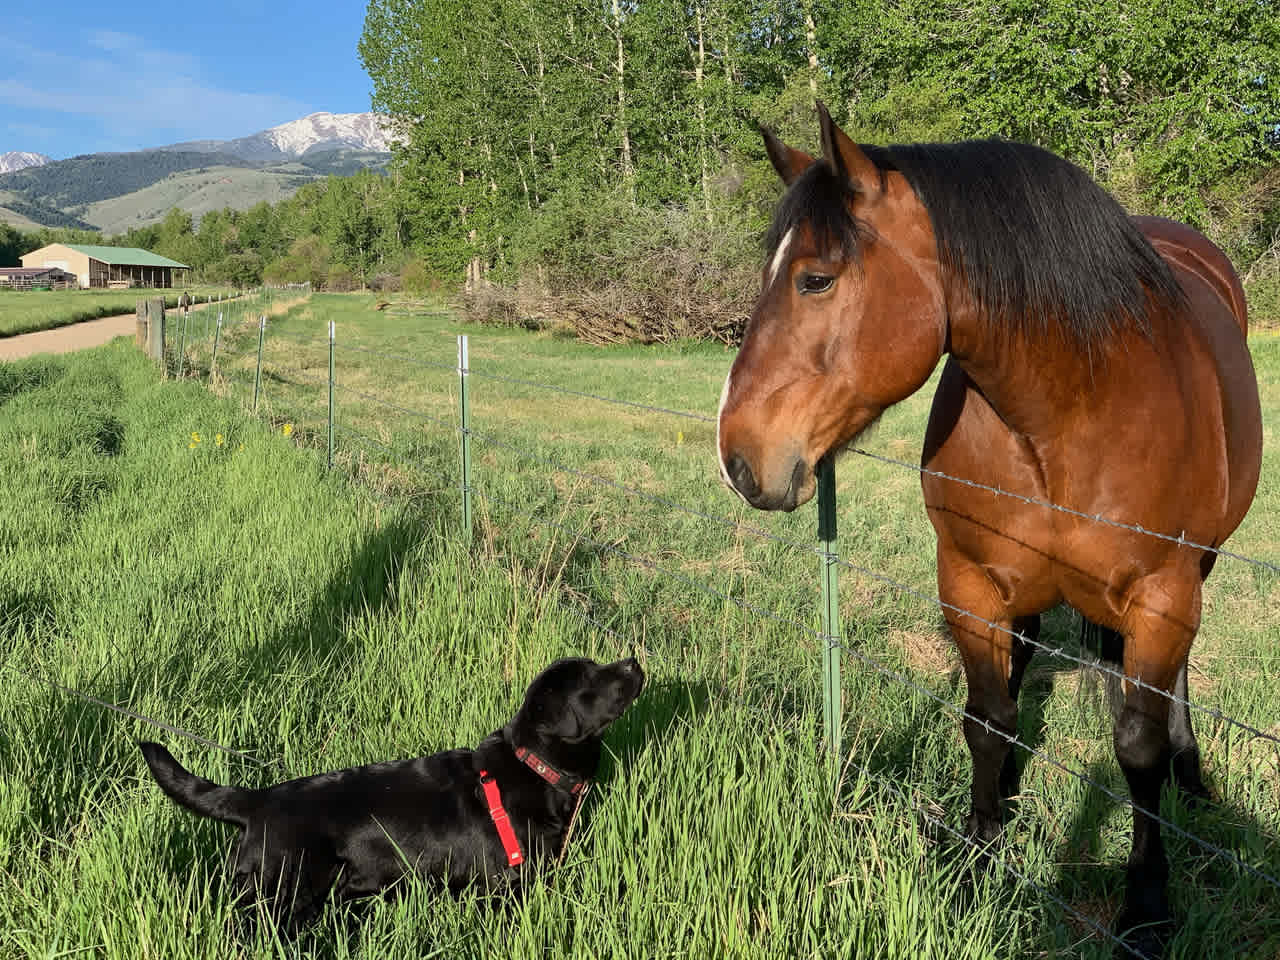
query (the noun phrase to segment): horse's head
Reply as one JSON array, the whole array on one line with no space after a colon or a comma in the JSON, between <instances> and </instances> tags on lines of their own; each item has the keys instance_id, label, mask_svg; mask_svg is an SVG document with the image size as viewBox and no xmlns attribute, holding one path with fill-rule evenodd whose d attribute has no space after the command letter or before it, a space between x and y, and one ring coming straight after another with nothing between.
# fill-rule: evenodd
<instances>
[{"instance_id":1,"label":"horse's head","mask_svg":"<svg viewBox=\"0 0 1280 960\"><path fill-rule=\"evenodd\" d=\"M818 104L824 157L819 161L764 132L767 153L788 189L779 205L768 238L762 290L722 392L717 439L721 477L756 508L790 510L807 501L815 491L814 464L850 442L886 409L921 386L934 368L946 345L946 316L935 241L928 214L900 173L881 169L834 124L824 106Z\"/></svg>"}]
</instances>

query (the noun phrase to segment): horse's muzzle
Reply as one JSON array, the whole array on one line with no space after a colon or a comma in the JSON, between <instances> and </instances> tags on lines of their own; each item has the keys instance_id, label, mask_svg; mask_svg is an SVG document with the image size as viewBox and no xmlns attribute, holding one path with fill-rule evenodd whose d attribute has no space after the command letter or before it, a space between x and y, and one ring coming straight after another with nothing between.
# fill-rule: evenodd
<instances>
[{"instance_id":1,"label":"horse's muzzle","mask_svg":"<svg viewBox=\"0 0 1280 960\"><path fill-rule=\"evenodd\" d=\"M762 489L747 461L741 455L735 454L726 461L726 476L737 492L741 494L752 507L763 510L779 510L789 512L812 496L811 470L802 457L794 457L787 485L784 489L771 491Z\"/></svg>"}]
</instances>

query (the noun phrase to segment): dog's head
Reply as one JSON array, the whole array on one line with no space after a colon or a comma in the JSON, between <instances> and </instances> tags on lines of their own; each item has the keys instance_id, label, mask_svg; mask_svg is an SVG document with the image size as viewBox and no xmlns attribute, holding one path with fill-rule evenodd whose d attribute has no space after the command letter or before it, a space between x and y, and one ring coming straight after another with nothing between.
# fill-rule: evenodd
<instances>
[{"instance_id":1,"label":"dog's head","mask_svg":"<svg viewBox=\"0 0 1280 960\"><path fill-rule=\"evenodd\" d=\"M566 658L554 662L536 677L526 691L524 702L510 726L516 740L525 742L578 744L600 735L636 698L643 687L644 675L637 661L630 658L602 665L585 658Z\"/></svg>"}]
</instances>

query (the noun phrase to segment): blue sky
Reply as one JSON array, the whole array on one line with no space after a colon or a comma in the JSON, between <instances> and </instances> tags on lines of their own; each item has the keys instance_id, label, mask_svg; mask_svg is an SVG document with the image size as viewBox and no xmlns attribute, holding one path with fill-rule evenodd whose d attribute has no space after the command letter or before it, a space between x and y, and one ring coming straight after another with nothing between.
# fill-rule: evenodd
<instances>
[{"instance_id":1,"label":"blue sky","mask_svg":"<svg viewBox=\"0 0 1280 960\"><path fill-rule=\"evenodd\" d=\"M133 150L193 139L228 139L249 134L324 109L335 113L368 111L370 86L355 49L363 26L365 5L357 0L312 2L246 0L100 3L68 0L47 11L26 4L21 14L6 13L0 36L0 151L30 150L60 159L84 153Z\"/></svg>"}]
</instances>

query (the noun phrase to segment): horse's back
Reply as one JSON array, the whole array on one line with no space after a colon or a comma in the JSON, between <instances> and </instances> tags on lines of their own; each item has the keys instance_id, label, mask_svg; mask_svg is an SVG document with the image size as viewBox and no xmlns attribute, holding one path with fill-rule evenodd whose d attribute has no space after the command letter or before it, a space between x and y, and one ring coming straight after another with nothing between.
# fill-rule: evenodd
<instances>
[{"instance_id":1,"label":"horse's back","mask_svg":"<svg viewBox=\"0 0 1280 960\"><path fill-rule=\"evenodd\" d=\"M1164 218L1147 216L1134 216L1133 222L1177 273L1191 273L1197 276L1220 297L1233 316L1241 332L1247 335L1247 305L1244 289L1234 268L1226 254L1204 235L1188 225Z\"/></svg>"},{"instance_id":2,"label":"horse's back","mask_svg":"<svg viewBox=\"0 0 1280 960\"><path fill-rule=\"evenodd\" d=\"M1228 500L1219 535L1219 543L1238 526L1251 504L1260 474L1262 434L1260 403L1252 360L1247 345L1247 308L1243 287L1228 257L1204 235L1184 224L1157 217L1135 217L1135 223L1173 270L1188 298L1187 316L1174 318L1172 322L1190 322L1213 365L1221 406L1225 464L1228 477Z\"/></svg>"}]
</instances>

